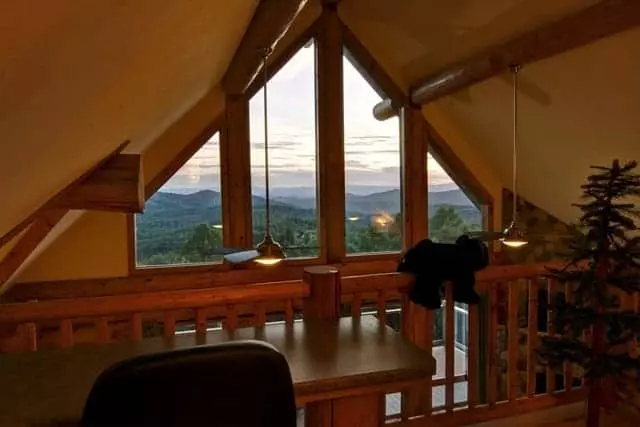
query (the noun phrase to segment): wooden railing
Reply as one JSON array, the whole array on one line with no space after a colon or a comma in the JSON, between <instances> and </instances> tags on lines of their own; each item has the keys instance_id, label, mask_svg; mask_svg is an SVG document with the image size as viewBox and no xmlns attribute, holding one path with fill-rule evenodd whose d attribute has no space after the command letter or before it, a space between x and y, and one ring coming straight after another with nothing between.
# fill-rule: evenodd
<instances>
[{"instance_id":1,"label":"wooden railing","mask_svg":"<svg viewBox=\"0 0 640 427\"><path fill-rule=\"evenodd\" d=\"M322 275L314 274L313 267L302 280L189 290L184 290L6 304L0 306L0 353L71 346L83 343L105 343L161 335L170 336L178 332L203 333L210 328L234 329L240 327L261 325L271 321L291 322L304 317L305 302L312 292L327 291L327 298L338 292L342 316L358 316L371 311L381 320L400 331L406 338L434 355L437 368L436 375L423 387L400 391L387 398L398 403L399 411L388 411L388 421L404 424L463 425L570 402L580 398L581 373L568 366L561 373L542 368L536 363L535 352L539 334L554 333L545 302L556 293L566 291L548 279L541 278L547 265L492 266L477 274L477 290L485 297L479 306L455 306L451 286L447 286L443 309L430 311L409 302L406 292L412 280L410 276L394 273L346 276L324 283Z\"/></svg>"}]
</instances>

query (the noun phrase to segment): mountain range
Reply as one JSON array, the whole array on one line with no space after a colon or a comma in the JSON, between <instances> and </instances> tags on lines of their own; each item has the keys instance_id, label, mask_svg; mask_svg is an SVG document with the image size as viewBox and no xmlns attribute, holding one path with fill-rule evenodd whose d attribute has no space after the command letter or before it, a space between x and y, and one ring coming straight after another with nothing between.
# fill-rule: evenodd
<instances>
[{"instance_id":1,"label":"mountain range","mask_svg":"<svg viewBox=\"0 0 640 427\"><path fill-rule=\"evenodd\" d=\"M203 190L188 194L181 194L158 191L147 203L144 214L139 218L139 223L158 222L166 222L196 225L201 222L214 223L220 221L221 201L220 193L212 190ZM381 211L393 214L399 213L401 209L401 197L399 188L387 191L379 192L366 195L347 194L346 201L346 216L369 216ZM460 189L441 191L429 192L429 216L433 215L438 208L443 205L452 206L466 221L480 221L480 212ZM312 197L274 197L272 201L272 209L275 215L279 213L295 216L297 211L303 218L312 215L316 207L316 199ZM253 206L257 208L264 208L265 200L262 196L253 195Z\"/></svg>"}]
</instances>

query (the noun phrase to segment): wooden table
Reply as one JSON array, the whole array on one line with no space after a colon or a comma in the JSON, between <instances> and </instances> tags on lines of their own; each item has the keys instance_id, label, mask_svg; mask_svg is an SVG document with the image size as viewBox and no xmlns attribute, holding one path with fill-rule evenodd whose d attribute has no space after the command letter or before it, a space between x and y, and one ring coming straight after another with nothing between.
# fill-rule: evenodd
<instances>
[{"instance_id":1,"label":"wooden table","mask_svg":"<svg viewBox=\"0 0 640 427\"><path fill-rule=\"evenodd\" d=\"M378 426L384 418L384 405L380 403L385 392L397 391L432 376L435 371L435 362L432 356L409 343L389 327L381 325L375 317L366 316L359 319L345 318L335 321L298 322L291 325L278 324L257 328L239 329L233 332L215 331L200 335L192 334L178 335L174 339L154 338L132 343L117 343L106 345L88 345L65 349L13 354L0 356L0 425L25 426L48 424L52 421L73 423L80 419L85 400L97 376L107 367L126 358L170 349L220 343L236 340L255 339L269 342L283 353L290 365L298 404L307 405L307 417L318 423L330 412L333 420L323 425L344 426Z\"/></svg>"}]
</instances>

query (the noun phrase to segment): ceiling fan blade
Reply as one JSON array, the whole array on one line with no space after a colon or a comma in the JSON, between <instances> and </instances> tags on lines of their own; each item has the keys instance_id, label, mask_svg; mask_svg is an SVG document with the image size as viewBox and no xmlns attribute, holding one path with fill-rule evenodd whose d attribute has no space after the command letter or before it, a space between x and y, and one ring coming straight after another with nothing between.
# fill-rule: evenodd
<instances>
[{"instance_id":1,"label":"ceiling fan blade","mask_svg":"<svg viewBox=\"0 0 640 427\"><path fill-rule=\"evenodd\" d=\"M504 236L503 232L481 231L477 231L479 232L473 232L465 233L471 238L473 238L484 241L493 241L498 240Z\"/></svg>"},{"instance_id":2,"label":"ceiling fan blade","mask_svg":"<svg viewBox=\"0 0 640 427\"><path fill-rule=\"evenodd\" d=\"M259 256L258 250L248 250L246 251L236 252L224 255L224 260L232 264L239 264L248 262L253 260Z\"/></svg>"},{"instance_id":3,"label":"ceiling fan blade","mask_svg":"<svg viewBox=\"0 0 640 427\"><path fill-rule=\"evenodd\" d=\"M212 250L212 254L217 255L226 255L235 253L240 252L252 250L254 248L231 248L223 247L221 248L217 248Z\"/></svg>"}]
</instances>

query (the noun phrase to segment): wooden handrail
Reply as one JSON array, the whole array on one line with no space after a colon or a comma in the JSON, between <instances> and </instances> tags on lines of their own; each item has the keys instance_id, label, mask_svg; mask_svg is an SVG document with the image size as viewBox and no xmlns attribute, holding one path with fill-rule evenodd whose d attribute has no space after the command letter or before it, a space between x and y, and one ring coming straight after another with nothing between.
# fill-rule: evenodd
<instances>
[{"instance_id":1,"label":"wooden handrail","mask_svg":"<svg viewBox=\"0 0 640 427\"><path fill-rule=\"evenodd\" d=\"M392 273L372 274L349 276L342 277L342 290L343 294L348 294L387 290L406 290L414 279L409 273ZM489 266L476 274L476 279L480 287L486 287L487 282L535 278L545 274L548 267L557 268L564 266L565 261L550 261L552 262L529 264L524 264L497 266Z\"/></svg>"},{"instance_id":2,"label":"wooden handrail","mask_svg":"<svg viewBox=\"0 0 640 427\"><path fill-rule=\"evenodd\" d=\"M288 299L303 298L309 295L309 286L301 281L286 281L280 282L222 287L207 289L153 292L113 296L55 300L49 301L5 304L0 306L0 323L20 323L59 319L69 319L85 317L95 317L129 313L134 313L181 309L192 309L217 305L236 304Z\"/></svg>"},{"instance_id":3,"label":"wooden handrail","mask_svg":"<svg viewBox=\"0 0 640 427\"><path fill-rule=\"evenodd\" d=\"M304 298L309 295L309 286L301 280L292 280L277 282L228 286L204 289L151 292L110 296L62 299L37 302L13 303L0 305L0 323L18 323L48 320L100 316L179 309L192 309L209 306L279 300L290 298ZM348 276L342 277L342 294L350 295L358 293L400 291L406 290L413 279L411 275L402 273L384 273ZM547 263L498 266L490 266L478 273L477 278L480 288L486 287L487 283L492 281L534 278L545 273L547 267L558 267L563 263L556 261Z\"/></svg>"}]
</instances>

